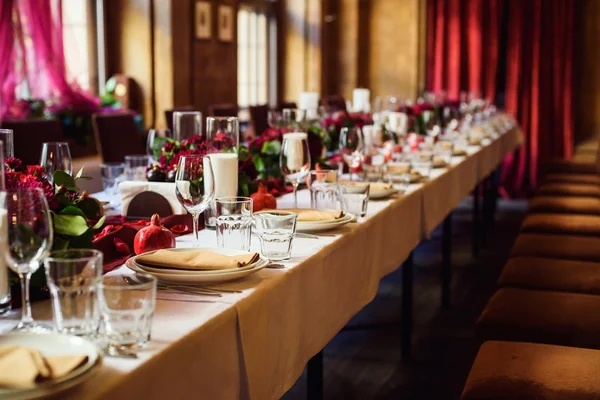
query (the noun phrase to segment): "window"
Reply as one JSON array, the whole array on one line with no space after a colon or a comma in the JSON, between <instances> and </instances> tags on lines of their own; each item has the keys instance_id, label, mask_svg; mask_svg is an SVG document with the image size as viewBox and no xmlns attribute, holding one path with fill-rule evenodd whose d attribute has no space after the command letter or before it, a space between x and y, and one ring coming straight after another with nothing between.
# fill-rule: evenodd
<instances>
[{"instance_id":1,"label":"window","mask_svg":"<svg viewBox=\"0 0 600 400\"><path fill-rule=\"evenodd\" d=\"M67 81L70 83L75 83L83 89L98 93L98 73L96 43L96 25L94 4L92 0L62 0L63 42L65 62L67 69Z\"/></svg>"},{"instance_id":2,"label":"window","mask_svg":"<svg viewBox=\"0 0 600 400\"><path fill-rule=\"evenodd\" d=\"M249 7L241 6L238 12L238 103L240 107L246 107L254 105L268 104L268 97L269 83L268 79L269 47L269 31L271 31L268 14L263 13Z\"/></svg>"}]
</instances>

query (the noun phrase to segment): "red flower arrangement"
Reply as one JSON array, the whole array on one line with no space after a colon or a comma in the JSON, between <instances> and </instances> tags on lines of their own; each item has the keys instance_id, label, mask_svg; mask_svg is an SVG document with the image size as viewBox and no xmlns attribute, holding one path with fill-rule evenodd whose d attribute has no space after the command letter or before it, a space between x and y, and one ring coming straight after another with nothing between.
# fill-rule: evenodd
<instances>
[{"instance_id":1,"label":"red flower arrangement","mask_svg":"<svg viewBox=\"0 0 600 400\"><path fill-rule=\"evenodd\" d=\"M354 112L340 111L326 117L321 121L321 125L327 134L327 136L322 139L328 151L336 151L338 146L340 132L343 127L350 127L357 126L361 128L364 126L373 124L372 114L363 112Z\"/></svg>"},{"instance_id":2,"label":"red flower arrangement","mask_svg":"<svg viewBox=\"0 0 600 400\"><path fill-rule=\"evenodd\" d=\"M42 167L38 165L32 166L23 166L21 160L16 158L7 158L5 161L5 166L6 170L5 175L5 185L7 190L12 190L36 188L41 188L44 192L47 200L51 209L55 210L58 205L55 199L55 191L53 186L45 177L44 172Z\"/></svg>"}]
</instances>

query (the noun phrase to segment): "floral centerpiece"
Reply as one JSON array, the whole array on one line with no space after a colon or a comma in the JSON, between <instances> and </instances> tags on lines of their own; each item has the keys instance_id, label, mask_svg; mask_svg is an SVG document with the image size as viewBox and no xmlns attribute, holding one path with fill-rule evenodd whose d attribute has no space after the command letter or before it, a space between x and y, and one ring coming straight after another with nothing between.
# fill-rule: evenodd
<instances>
[{"instance_id":1,"label":"floral centerpiece","mask_svg":"<svg viewBox=\"0 0 600 400\"><path fill-rule=\"evenodd\" d=\"M361 128L364 126L373 124L373 119L370 113L340 111L325 117L321 122L321 125L326 133L326 136L323 137L323 144L329 152L337 151L338 147L340 131L344 127L352 127L357 126Z\"/></svg>"},{"instance_id":2,"label":"floral centerpiece","mask_svg":"<svg viewBox=\"0 0 600 400\"><path fill-rule=\"evenodd\" d=\"M48 180L42 167L38 165L30 166L23 165L22 161L16 158L6 158L5 163L5 182L7 190L13 190L33 188L41 188L44 192L51 212L54 235L53 250L60 250L70 248L93 248L94 233L104 224L103 210L99 202L88 195L87 191L82 191L75 185L78 180L91 179L83 176L83 169L74 177L63 171L56 171L53 176L53 184ZM32 275L32 286L39 289L46 286L44 269L42 268ZM12 280L19 282L15 275Z\"/></svg>"}]
</instances>

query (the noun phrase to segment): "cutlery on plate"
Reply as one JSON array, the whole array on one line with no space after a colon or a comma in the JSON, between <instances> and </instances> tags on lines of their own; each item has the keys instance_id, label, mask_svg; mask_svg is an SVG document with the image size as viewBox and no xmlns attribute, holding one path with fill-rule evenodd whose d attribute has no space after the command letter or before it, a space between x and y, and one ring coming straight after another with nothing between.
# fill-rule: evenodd
<instances>
[{"instance_id":1,"label":"cutlery on plate","mask_svg":"<svg viewBox=\"0 0 600 400\"><path fill-rule=\"evenodd\" d=\"M192 288L172 286L167 287L162 287L158 289L167 292L177 293L190 294L197 294L206 296L221 297L221 294L216 292L205 290L200 289L202 288Z\"/></svg>"},{"instance_id":2,"label":"cutlery on plate","mask_svg":"<svg viewBox=\"0 0 600 400\"><path fill-rule=\"evenodd\" d=\"M171 288L180 289L184 289L203 291L215 293L243 293L238 290L216 288L204 286L183 285L173 284L165 284L159 283L159 287Z\"/></svg>"}]
</instances>

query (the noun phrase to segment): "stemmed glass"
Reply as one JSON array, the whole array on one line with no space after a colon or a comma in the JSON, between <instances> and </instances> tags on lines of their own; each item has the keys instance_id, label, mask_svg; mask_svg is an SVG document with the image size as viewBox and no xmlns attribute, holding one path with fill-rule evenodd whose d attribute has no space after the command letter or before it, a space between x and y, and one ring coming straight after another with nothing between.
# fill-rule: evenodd
<instances>
[{"instance_id":1,"label":"stemmed glass","mask_svg":"<svg viewBox=\"0 0 600 400\"><path fill-rule=\"evenodd\" d=\"M362 172L362 156L364 147L364 143L361 130L357 125L353 127L343 127L340 132L339 146L340 152L344 161L348 166L352 177L357 173Z\"/></svg>"},{"instance_id":2,"label":"stemmed glass","mask_svg":"<svg viewBox=\"0 0 600 400\"><path fill-rule=\"evenodd\" d=\"M40 159L40 164L44 170L48 180L53 183L53 178L54 172L60 170L72 175L72 160L68 143L66 142L45 142L42 146L42 151Z\"/></svg>"},{"instance_id":3,"label":"stemmed glass","mask_svg":"<svg viewBox=\"0 0 600 400\"><path fill-rule=\"evenodd\" d=\"M17 331L42 332L49 329L37 323L32 318L29 295L30 277L39 268L40 264L48 254L52 247L53 241L53 232L49 207L43 190L39 188L31 188L4 192L0 193L0 203L2 203L0 225L6 225L5 229L0 229L0 249L8 266L19 276L21 282L22 308L22 317L20 323L13 329Z\"/></svg>"},{"instance_id":4,"label":"stemmed glass","mask_svg":"<svg viewBox=\"0 0 600 400\"><path fill-rule=\"evenodd\" d=\"M288 133L283 135L283 139L280 157L280 168L283 175L293 186L294 200L294 208L297 208L297 187L306 177L310 171L311 161L307 135L306 133Z\"/></svg>"},{"instance_id":5,"label":"stemmed glass","mask_svg":"<svg viewBox=\"0 0 600 400\"><path fill-rule=\"evenodd\" d=\"M268 113L268 120L267 118L268 125L272 128L279 128L283 127L283 116L281 111L277 110L269 110Z\"/></svg>"},{"instance_id":6,"label":"stemmed glass","mask_svg":"<svg viewBox=\"0 0 600 400\"><path fill-rule=\"evenodd\" d=\"M300 132L303 128L306 123L306 110L298 109L282 109L282 126L289 132Z\"/></svg>"},{"instance_id":7,"label":"stemmed glass","mask_svg":"<svg viewBox=\"0 0 600 400\"><path fill-rule=\"evenodd\" d=\"M176 188L176 195L178 200L182 205L193 217L193 228L195 237L198 241L199 223L199 219L200 215L211 203L214 199L214 179L212 165L209 156L205 155L190 155L181 157L178 163L175 180Z\"/></svg>"}]
</instances>

